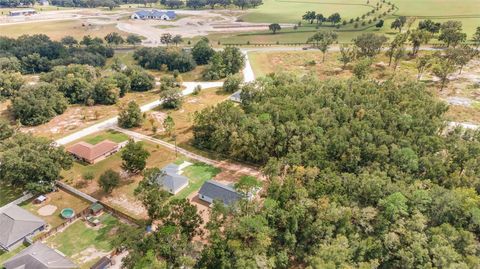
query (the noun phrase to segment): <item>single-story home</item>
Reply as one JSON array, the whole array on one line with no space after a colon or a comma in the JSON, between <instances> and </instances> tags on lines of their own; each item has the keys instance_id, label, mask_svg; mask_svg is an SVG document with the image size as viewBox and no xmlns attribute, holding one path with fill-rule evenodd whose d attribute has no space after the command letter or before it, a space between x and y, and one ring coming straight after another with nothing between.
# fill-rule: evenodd
<instances>
[{"instance_id":1,"label":"single-story home","mask_svg":"<svg viewBox=\"0 0 480 269\"><path fill-rule=\"evenodd\" d=\"M226 205L231 205L233 204L242 198L242 195L235 190L235 189L230 186L211 180L209 180L204 183L199 191L198 195L200 199L209 203L213 203L214 199L222 202Z\"/></svg>"},{"instance_id":2,"label":"single-story home","mask_svg":"<svg viewBox=\"0 0 480 269\"><path fill-rule=\"evenodd\" d=\"M78 268L78 266L71 261L62 253L57 250L51 248L44 244L40 242L36 242L3 263L3 267L7 269L63 269Z\"/></svg>"},{"instance_id":3,"label":"single-story home","mask_svg":"<svg viewBox=\"0 0 480 269\"><path fill-rule=\"evenodd\" d=\"M161 173L157 176L156 180L158 184L162 186L165 190L174 195L178 193L188 185L188 178L181 175L182 171L179 165L178 165L172 163L162 168Z\"/></svg>"},{"instance_id":4,"label":"single-story home","mask_svg":"<svg viewBox=\"0 0 480 269\"><path fill-rule=\"evenodd\" d=\"M96 163L117 152L121 148L118 143L113 142L109 140L105 140L101 142L94 145L90 144L86 142L79 142L65 149L76 158L81 161L88 162L86 163L92 164Z\"/></svg>"},{"instance_id":5,"label":"single-story home","mask_svg":"<svg viewBox=\"0 0 480 269\"><path fill-rule=\"evenodd\" d=\"M48 0L39 0L38 3L42 6L49 6L49 4L50 4Z\"/></svg>"},{"instance_id":6,"label":"single-story home","mask_svg":"<svg viewBox=\"0 0 480 269\"><path fill-rule=\"evenodd\" d=\"M0 209L0 249L7 251L12 250L21 245L28 238L45 229L46 225L45 221L26 210L16 205L12 204L13 205L8 205Z\"/></svg>"},{"instance_id":7,"label":"single-story home","mask_svg":"<svg viewBox=\"0 0 480 269\"><path fill-rule=\"evenodd\" d=\"M37 12L33 9L25 9L21 10L14 10L9 12L9 15L12 16L29 15L37 14L35 13Z\"/></svg>"},{"instance_id":8,"label":"single-story home","mask_svg":"<svg viewBox=\"0 0 480 269\"><path fill-rule=\"evenodd\" d=\"M176 18L176 14L175 11L163 11L154 9L152 10L141 10L137 11L131 15L131 19L140 19L144 20L148 19L165 20L172 20Z\"/></svg>"}]
</instances>

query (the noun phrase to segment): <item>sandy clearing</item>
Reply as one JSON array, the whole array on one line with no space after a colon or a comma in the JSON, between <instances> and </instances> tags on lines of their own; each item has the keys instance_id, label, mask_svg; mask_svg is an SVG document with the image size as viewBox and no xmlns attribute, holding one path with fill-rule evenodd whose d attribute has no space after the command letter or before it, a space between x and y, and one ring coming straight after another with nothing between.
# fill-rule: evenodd
<instances>
[{"instance_id":1,"label":"sandy clearing","mask_svg":"<svg viewBox=\"0 0 480 269\"><path fill-rule=\"evenodd\" d=\"M37 213L41 216L50 216L54 214L57 209L57 207L53 205L45 205L37 210Z\"/></svg>"}]
</instances>

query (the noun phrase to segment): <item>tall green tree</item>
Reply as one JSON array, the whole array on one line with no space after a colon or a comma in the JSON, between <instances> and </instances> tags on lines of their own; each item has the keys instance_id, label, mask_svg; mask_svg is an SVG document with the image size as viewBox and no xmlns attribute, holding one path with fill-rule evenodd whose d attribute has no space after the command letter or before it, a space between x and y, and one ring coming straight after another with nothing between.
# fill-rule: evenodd
<instances>
[{"instance_id":1,"label":"tall green tree","mask_svg":"<svg viewBox=\"0 0 480 269\"><path fill-rule=\"evenodd\" d=\"M143 148L143 142L136 142L130 139L127 144L124 148L121 153L122 163L122 168L128 172L136 174L141 172L145 169L147 160L150 155L149 151Z\"/></svg>"},{"instance_id":2,"label":"tall green tree","mask_svg":"<svg viewBox=\"0 0 480 269\"><path fill-rule=\"evenodd\" d=\"M130 101L127 106L127 107L121 110L118 117L118 125L123 128L130 128L142 126L141 125L143 121L143 118L141 110L138 104L134 101Z\"/></svg>"},{"instance_id":3,"label":"tall green tree","mask_svg":"<svg viewBox=\"0 0 480 269\"><path fill-rule=\"evenodd\" d=\"M273 23L269 25L269 30L272 31L273 35L274 34L278 31L281 30L281 26L277 23Z\"/></svg>"},{"instance_id":4,"label":"tall green tree","mask_svg":"<svg viewBox=\"0 0 480 269\"><path fill-rule=\"evenodd\" d=\"M49 121L54 117L63 113L67 108L68 103L66 99L57 89L54 85L46 83L39 83L35 85L27 85L21 88L16 96L12 101L12 111L16 119L18 119L23 125L33 126L45 123Z\"/></svg>"},{"instance_id":5,"label":"tall green tree","mask_svg":"<svg viewBox=\"0 0 480 269\"><path fill-rule=\"evenodd\" d=\"M0 142L0 180L29 191L36 193L44 193L53 190L55 181L61 179L60 172L63 170L67 170L72 167L73 161L70 155L66 153L63 147L57 147L53 145L52 141L44 138L35 137L28 134L18 133Z\"/></svg>"},{"instance_id":6,"label":"tall green tree","mask_svg":"<svg viewBox=\"0 0 480 269\"><path fill-rule=\"evenodd\" d=\"M308 43L314 43L317 48L323 53L322 62L326 61L325 60L325 57L329 47L337 40L338 36L335 32L331 31L319 31L307 40Z\"/></svg>"},{"instance_id":7,"label":"tall green tree","mask_svg":"<svg viewBox=\"0 0 480 269\"><path fill-rule=\"evenodd\" d=\"M448 47L452 46L454 47L463 42L466 40L466 34L462 32L462 23L459 21L447 21L442 24L440 30L440 34L438 38L439 40L445 42L446 46Z\"/></svg>"}]
</instances>

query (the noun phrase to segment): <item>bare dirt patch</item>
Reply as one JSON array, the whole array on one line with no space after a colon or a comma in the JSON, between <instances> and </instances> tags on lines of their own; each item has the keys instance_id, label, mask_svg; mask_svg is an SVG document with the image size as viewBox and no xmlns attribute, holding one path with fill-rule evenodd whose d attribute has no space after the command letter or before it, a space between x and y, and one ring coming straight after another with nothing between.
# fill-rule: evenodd
<instances>
[{"instance_id":1,"label":"bare dirt patch","mask_svg":"<svg viewBox=\"0 0 480 269\"><path fill-rule=\"evenodd\" d=\"M72 258L78 261L82 264L84 264L88 262L93 260L98 259L108 254L108 252L104 252L96 249L97 248L91 247L88 248L72 256Z\"/></svg>"},{"instance_id":2,"label":"bare dirt patch","mask_svg":"<svg viewBox=\"0 0 480 269\"><path fill-rule=\"evenodd\" d=\"M45 205L37 210L37 213L41 216L50 216L54 214L57 209L57 207L53 205Z\"/></svg>"}]
</instances>

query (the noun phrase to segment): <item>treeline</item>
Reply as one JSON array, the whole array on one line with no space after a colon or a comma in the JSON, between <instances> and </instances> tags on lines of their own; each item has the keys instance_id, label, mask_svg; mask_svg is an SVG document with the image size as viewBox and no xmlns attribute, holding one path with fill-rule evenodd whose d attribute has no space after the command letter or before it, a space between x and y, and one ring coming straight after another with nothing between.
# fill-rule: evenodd
<instances>
[{"instance_id":1,"label":"treeline","mask_svg":"<svg viewBox=\"0 0 480 269\"><path fill-rule=\"evenodd\" d=\"M37 1L33 0L0 0L0 7L8 7L12 8L13 7L17 7L23 5L30 6L28 5L32 5Z\"/></svg>"},{"instance_id":2,"label":"treeline","mask_svg":"<svg viewBox=\"0 0 480 269\"><path fill-rule=\"evenodd\" d=\"M148 223L159 222L158 228L145 236L143 228L124 227L113 243L120 249L130 253L122 262L126 268L161 268L178 267L201 268L456 268L476 268L480 262L480 248L478 244L480 201L480 153L480 132L444 128L447 105L437 100L420 82L389 80L381 83L358 79L321 81L311 76L297 77L278 73L243 87L241 106L225 102L196 114L194 125L195 144L239 159L248 160L263 165L266 188L259 199L244 199L229 207L217 202L213 204L205 233L197 209L184 199L168 199L168 193L160 190L155 180L158 170L147 171L135 193L148 210ZM234 187L245 195L259 186L253 179L243 177ZM207 243L200 246L193 238L203 235Z\"/></svg>"},{"instance_id":3,"label":"treeline","mask_svg":"<svg viewBox=\"0 0 480 269\"><path fill-rule=\"evenodd\" d=\"M263 4L262 0L159 0L161 1L155 0L52 0L52 4L56 6L69 7L85 7L89 8L102 7L107 7L112 9L121 5L122 4L136 4L153 5L159 3L170 8L180 8L186 6L186 7L195 9L208 7L213 9L217 6L221 6L225 8L232 5L242 9L249 8L253 8ZM0 3L7 0L0 0Z\"/></svg>"},{"instance_id":4,"label":"treeline","mask_svg":"<svg viewBox=\"0 0 480 269\"><path fill-rule=\"evenodd\" d=\"M154 78L139 67L131 67L117 70L103 76L98 70L91 66L74 64L66 66L55 66L52 71L41 75L39 83L32 85L27 85L22 77L19 73L11 72L0 73L0 96L3 98L9 98L12 102L11 109L14 116L17 119L24 125L37 125L45 123L54 117L63 113L67 108L68 104L76 104L93 105L97 104L110 105L114 104L129 91L146 91L154 88Z\"/></svg>"},{"instance_id":5,"label":"treeline","mask_svg":"<svg viewBox=\"0 0 480 269\"><path fill-rule=\"evenodd\" d=\"M228 47L221 51L216 52L210 45L208 38L203 38L195 44L191 51L187 51L183 49L175 47L163 47L149 48L147 47L136 50L134 54L134 58L140 66L150 69L155 69L165 71L170 71L187 72L192 70L198 65L207 65L207 68L204 70L203 77L208 80L217 80L239 72L244 67L245 61L245 57L238 48L232 47Z\"/></svg>"},{"instance_id":6,"label":"treeline","mask_svg":"<svg viewBox=\"0 0 480 269\"><path fill-rule=\"evenodd\" d=\"M270 182L261 203L255 202L229 212L214 210L209 225L209 243L202 252L197 268L289 268L296 266L311 268L426 268L454 267L459 268L474 268L480 264L478 240L480 229L480 171L479 167L480 132L445 128L445 114L447 105L433 97L423 84L410 81L388 81L381 83L355 79L322 81L308 76L301 78L281 74L269 76L243 88L241 107L226 102L196 114L193 130L195 144L199 147L220 152L234 158L262 164Z\"/></svg>"},{"instance_id":7,"label":"treeline","mask_svg":"<svg viewBox=\"0 0 480 269\"><path fill-rule=\"evenodd\" d=\"M104 66L107 58L113 57L114 53L112 48L103 44L103 40L99 38L84 37L81 43L84 46L68 46L60 42L51 40L48 36L41 34L35 35L25 35L21 36L16 39L5 37L0 37L0 61L4 65L2 69L14 70L26 74L45 72L50 71L53 67L58 65L81 64L85 64L93 66Z\"/></svg>"}]
</instances>

